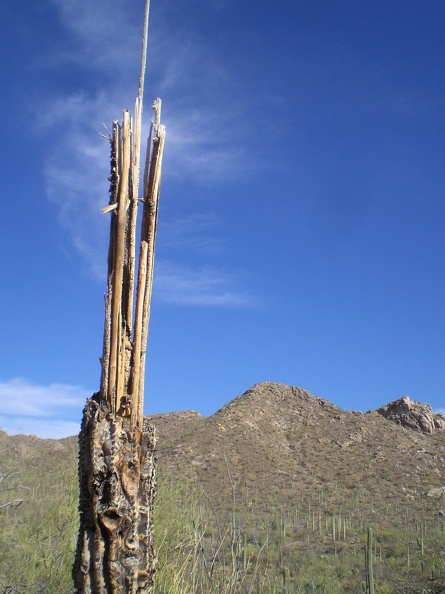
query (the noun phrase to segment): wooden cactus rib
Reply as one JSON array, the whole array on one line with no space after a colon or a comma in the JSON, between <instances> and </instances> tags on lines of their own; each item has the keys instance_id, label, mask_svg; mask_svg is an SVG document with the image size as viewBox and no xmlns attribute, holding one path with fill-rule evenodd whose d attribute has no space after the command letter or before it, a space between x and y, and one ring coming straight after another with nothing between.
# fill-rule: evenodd
<instances>
[{"instance_id":1,"label":"wooden cactus rib","mask_svg":"<svg viewBox=\"0 0 445 594\"><path fill-rule=\"evenodd\" d=\"M116 218L111 215L110 230L110 236L108 254L107 287L105 298L105 319L103 343L103 352L101 360L102 369L101 376L101 386L100 393L108 400L110 407L112 402L108 398L109 375L111 348L111 306L113 295L113 278L115 245L114 245ZM102 210L103 213L110 212L112 207L113 213L117 206L119 179L119 171L120 129L117 121L114 121L112 137L110 141L111 145L110 170L110 206Z\"/></svg>"},{"instance_id":2,"label":"wooden cactus rib","mask_svg":"<svg viewBox=\"0 0 445 594\"><path fill-rule=\"evenodd\" d=\"M140 154L141 120L142 107L138 98L136 99L135 106L134 131L133 138L133 146L131 168L131 181L129 191L130 204L129 208L128 233L127 269L128 285L128 301L126 305L126 318L129 329L133 328L133 313L135 270L136 236L136 232L139 198Z\"/></svg>"},{"instance_id":3,"label":"wooden cactus rib","mask_svg":"<svg viewBox=\"0 0 445 594\"><path fill-rule=\"evenodd\" d=\"M119 414L123 402L128 403L132 411L131 415L134 426L142 427L145 357L146 353L154 261L154 254L163 152L165 137L165 127L160 124L161 101L157 99L153 105L155 116L150 135L144 174L143 209L137 278L135 272L135 254L137 214L139 200L137 196L138 185L135 176L140 172L139 159L134 156L140 143L140 132L133 134L131 117L125 110L122 125L115 123L112 141L112 165L110 206L116 199L117 207L111 210L110 242L108 262L108 277L102 362L101 395L108 403L114 414ZM135 297L135 283L137 279L136 299Z\"/></svg>"},{"instance_id":4,"label":"wooden cactus rib","mask_svg":"<svg viewBox=\"0 0 445 594\"><path fill-rule=\"evenodd\" d=\"M150 311L154 269L155 242L157 227L158 212L162 165L162 160L165 138L165 127L158 123L157 128L157 132L154 143L148 186L145 198L144 207L144 213L147 217L147 236L142 240L147 242L147 271L145 281L145 285L143 311L139 377L138 382L138 399L137 408L138 422L142 422L143 413L144 393L145 363L147 346ZM160 115L160 103L158 116Z\"/></svg>"},{"instance_id":5,"label":"wooden cactus rib","mask_svg":"<svg viewBox=\"0 0 445 594\"><path fill-rule=\"evenodd\" d=\"M135 105L134 130L132 120L128 111L124 111L122 126L115 122L113 126L111 188L110 205L102 211L112 213L108 267L108 277L101 382L101 395L108 402L114 414L118 414L123 402L130 404L134 400L134 411L131 416L134 423L142 427L142 417L143 393L139 395L141 352L138 325L145 318L141 314L133 329L133 320L135 284L137 219L139 198L139 187L142 117L150 1L147 0L145 6L141 64L138 93ZM146 197L146 179L150 176L151 132L150 132L144 181L144 200ZM160 131L160 100L156 100L154 106L156 114L154 127ZM147 266L147 254L143 259L139 258L139 268L144 276ZM155 229L150 242L154 249ZM155 136L154 145L159 143L159 139ZM136 297L136 310L140 298ZM133 350L136 343L137 357ZM165 138L165 131L162 126L162 134ZM137 376L136 381L132 376L136 372ZM145 355L146 344L142 350ZM160 152L154 149L152 154Z\"/></svg>"},{"instance_id":6,"label":"wooden cactus rib","mask_svg":"<svg viewBox=\"0 0 445 594\"><path fill-rule=\"evenodd\" d=\"M133 349L132 382L131 386L133 399L132 413L133 421L137 426L142 426L143 414L144 379L146 350L147 346L148 332L154 263L155 240L157 226L158 204L162 164L162 159L165 137L165 127L160 125L160 118L161 102L159 98L153 105L155 112L155 117L151 156L146 160L144 176L144 205L142 218L139 266L135 312L135 323Z\"/></svg>"},{"instance_id":7,"label":"wooden cactus rib","mask_svg":"<svg viewBox=\"0 0 445 594\"><path fill-rule=\"evenodd\" d=\"M135 102L134 123L133 148L131 168L130 205L128 249L128 277L129 287L126 317L129 329L133 328L133 313L135 269L136 235L137 215L138 211L139 195L140 161L141 143L143 100L146 65L150 0L146 0L145 7L140 71L138 91L138 95Z\"/></svg>"},{"instance_id":8,"label":"wooden cactus rib","mask_svg":"<svg viewBox=\"0 0 445 594\"><path fill-rule=\"evenodd\" d=\"M113 288L112 293L111 318L111 344L108 389L107 399L114 413L118 410L119 400L123 395L124 386L122 384L122 367L125 363L123 353L119 352L123 345L123 339L122 335L125 331L126 320L123 316L124 280L124 265L127 224L127 208L129 197L130 165L131 151L131 118L128 111L124 111L122 127L122 149L119 153L119 164L120 176L118 192L117 220L115 229L114 248Z\"/></svg>"}]
</instances>

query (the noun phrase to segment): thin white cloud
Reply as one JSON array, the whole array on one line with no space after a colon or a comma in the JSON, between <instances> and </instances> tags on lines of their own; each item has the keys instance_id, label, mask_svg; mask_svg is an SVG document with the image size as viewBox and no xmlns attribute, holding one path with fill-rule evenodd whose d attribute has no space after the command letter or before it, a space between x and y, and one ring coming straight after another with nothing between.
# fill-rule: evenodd
<instances>
[{"instance_id":1,"label":"thin white cloud","mask_svg":"<svg viewBox=\"0 0 445 594\"><path fill-rule=\"evenodd\" d=\"M235 81L231 80L223 65L215 62L196 39L191 43L189 33L185 27L172 23L162 23L162 18L154 35L150 34L146 97L146 120L150 119L149 103L158 93L164 100L164 121L167 126L166 161L172 165L164 170L164 177L191 175L200 178L219 178L240 171L255 161L250 152L241 148L240 138L249 134L242 126L242 100L236 101L233 96ZM68 62L73 59L80 63L85 72L98 69L105 75L112 65L113 77L104 76L98 79L95 99L83 94L63 96L45 101L40 119L47 123L57 124L59 138L69 135L72 127L89 135L98 131L103 121L107 123L120 118L123 107L132 109L137 92L143 14L136 15L123 0L99 0L92 5L88 0L53 0L63 26L74 35L72 56L61 54L58 60ZM75 147L77 138L69 138L65 148ZM150 47L156 55L154 59L150 59ZM235 121L237 134L234 140ZM150 86L156 90L150 93Z\"/></svg>"},{"instance_id":2,"label":"thin white cloud","mask_svg":"<svg viewBox=\"0 0 445 594\"><path fill-rule=\"evenodd\" d=\"M225 272L211 265L203 265L187 266L164 258L157 261L154 282L154 298L164 303L212 307L243 307L252 306L255 302L251 295L242 290L243 283L237 274ZM197 213L181 217L172 218L162 223L159 234L158 244L163 253L174 253L178 251L192 255L194 262L197 255L200 260L211 260L213 255L224 253L225 241L217 236L217 232L220 222L218 218L210 213Z\"/></svg>"},{"instance_id":3,"label":"thin white cloud","mask_svg":"<svg viewBox=\"0 0 445 594\"><path fill-rule=\"evenodd\" d=\"M167 303L190 305L228 307L244 307L253 305L253 300L251 296L240 291L236 286L233 276L209 267L204 267L197 269L189 269L170 262L161 261L156 267L154 282L154 297L160 301Z\"/></svg>"},{"instance_id":4,"label":"thin white cloud","mask_svg":"<svg viewBox=\"0 0 445 594\"><path fill-rule=\"evenodd\" d=\"M142 22L142 17L123 0L99 0L93 4L87 0L53 0L53 4L67 33L67 43L53 60L41 67L56 69L75 63L91 74L92 86L78 92L58 90L42 101L37 120L40 132L47 137L46 146L50 146L44 171L47 196L57 206L61 228L95 277L103 282L105 278L110 215L103 215L100 210L108 203L109 147L99 133L115 119L121 119L123 108L132 108L137 91ZM240 99L234 98L234 85L223 65L215 62L178 20L171 31L171 23L163 22L162 8L155 33L149 32L149 60L146 86L155 89L164 99L163 120L168 128L163 170L164 184L180 180L185 184L198 181L207 183L242 175L258 165L256 149L248 148L249 129L242 116L247 110ZM233 288L235 279L213 267L201 267L194 271L181 270L179 265L174 265L174 271L157 265L158 298L168 302L210 305L247 305L249 298ZM174 245L183 258L183 247L209 255L220 252L224 242L222 238L212 238L204 216L200 221L195 217L195 234L185 233L183 227L174 232L171 224L166 244L169 248L169 259L175 260ZM151 117L149 103L156 95L145 89L144 135L148 135L148 123Z\"/></svg>"},{"instance_id":5,"label":"thin white cloud","mask_svg":"<svg viewBox=\"0 0 445 594\"><path fill-rule=\"evenodd\" d=\"M19 433L34 434L40 437L64 437L78 432L82 411L87 397L92 396L92 391L79 386L74 386L66 384L56 384L42 385L34 384L23 378L15 378L8 381L0 382L0 400L2 404L2 413L0 417L0 427L8 433L13 434Z\"/></svg>"},{"instance_id":6,"label":"thin white cloud","mask_svg":"<svg viewBox=\"0 0 445 594\"><path fill-rule=\"evenodd\" d=\"M52 57L51 64L73 61L86 66L91 69L108 72L116 72L135 64L137 72L138 55L140 51L142 22L142 15L138 23L133 23L129 18L129 4L123 0L96 0L92 3L88 0L52 0L57 10L61 24L72 36L72 45Z\"/></svg>"},{"instance_id":7,"label":"thin white cloud","mask_svg":"<svg viewBox=\"0 0 445 594\"><path fill-rule=\"evenodd\" d=\"M80 428L80 420L78 423L59 420L54 420L42 419L38 420L27 417L9 417L4 415L0 415L0 428L10 435L24 434L25 435L36 435L37 437L44 438L58 439L79 434Z\"/></svg>"},{"instance_id":8,"label":"thin white cloud","mask_svg":"<svg viewBox=\"0 0 445 594\"><path fill-rule=\"evenodd\" d=\"M162 221L160 225L158 242L165 248L170 249L186 249L190 251L209 254L222 253L225 241L219 237L215 237L215 231L218 226L219 222L215 216L209 213L200 213L190 214L181 218L177 217L172 217L167 220Z\"/></svg>"},{"instance_id":9,"label":"thin white cloud","mask_svg":"<svg viewBox=\"0 0 445 594\"><path fill-rule=\"evenodd\" d=\"M189 107L183 110L179 108L173 111L170 107L165 116L167 124L167 136L165 154L164 176L182 179L190 178L202 181L215 181L242 176L251 171L258 166L256 150L248 151L245 143L240 140L243 136L240 123L235 133L228 111L218 112L210 107L198 111Z\"/></svg>"},{"instance_id":10,"label":"thin white cloud","mask_svg":"<svg viewBox=\"0 0 445 594\"><path fill-rule=\"evenodd\" d=\"M107 140L101 137L99 132L107 133L101 122L104 113L117 113L117 108L110 98L100 94L93 98L79 94L68 97L60 97L54 100L51 109L39 119L40 128L52 134L51 148L48 152L44 171L47 197L58 207L59 222L95 276L102 281L105 277L106 263L106 252L108 243L109 217L102 214L101 209L108 203L109 147Z\"/></svg>"}]
</instances>

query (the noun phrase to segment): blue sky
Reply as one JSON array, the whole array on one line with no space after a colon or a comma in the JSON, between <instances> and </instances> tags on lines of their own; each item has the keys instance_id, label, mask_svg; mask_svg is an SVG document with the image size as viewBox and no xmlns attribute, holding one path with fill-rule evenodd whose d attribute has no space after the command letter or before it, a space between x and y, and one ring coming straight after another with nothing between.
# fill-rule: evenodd
<instances>
[{"instance_id":1,"label":"blue sky","mask_svg":"<svg viewBox=\"0 0 445 594\"><path fill-rule=\"evenodd\" d=\"M207 416L257 382L270 381L301 386L345 409L367 411L404 395L431 404L436 411L444 408L445 303L444 256L445 130L444 3L440 0L372 0L287 0L248 2L244 0L152 0L144 120L148 131L151 100L158 96L163 99L163 121L167 128L146 380L146 414L194 408ZM1 151L2 206L1 261L2 267L0 365L1 427L8 431L57 437L77 433L85 398L99 388L108 221L100 211L108 202L109 146L99 134L133 104L137 89L144 1L102 0L17 0L3 6L3 30L0 42L2 135Z\"/></svg>"}]
</instances>

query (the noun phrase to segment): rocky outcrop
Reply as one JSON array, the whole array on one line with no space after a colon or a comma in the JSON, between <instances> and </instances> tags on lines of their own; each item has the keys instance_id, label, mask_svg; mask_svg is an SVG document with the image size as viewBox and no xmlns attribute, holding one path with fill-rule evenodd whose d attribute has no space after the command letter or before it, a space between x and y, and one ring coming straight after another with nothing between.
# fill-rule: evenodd
<instances>
[{"instance_id":1,"label":"rocky outcrop","mask_svg":"<svg viewBox=\"0 0 445 594\"><path fill-rule=\"evenodd\" d=\"M428 434L445 430L445 415L434 413L430 405L412 401L408 396L404 396L399 399L392 402L378 409L377 412L385 418L410 429Z\"/></svg>"},{"instance_id":2,"label":"rocky outcrop","mask_svg":"<svg viewBox=\"0 0 445 594\"><path fill-rule=\"evenodd\" d=\"M427 496L430 497L439 498L444 496L445 494L445 486L441 487L438 487L430 489L427 493Z\"/></svg>"}]
</instances>

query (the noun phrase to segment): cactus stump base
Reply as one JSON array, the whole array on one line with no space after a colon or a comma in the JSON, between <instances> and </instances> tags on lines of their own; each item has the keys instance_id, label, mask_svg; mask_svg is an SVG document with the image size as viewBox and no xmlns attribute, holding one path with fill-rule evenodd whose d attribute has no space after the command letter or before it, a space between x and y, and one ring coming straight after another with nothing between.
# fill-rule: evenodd
<instances>
[{"instance_id":1,"label":"cactus stump base","mask_svg":"<svg viewBox=\"0 0 445 594\"><path fill-rule=\"evenodd\" d=\"M155 436L153 428L145 426L141 430L131 426L126 417L114 417L106 404L99 401L96 395L87 400L79 440L80 526L73 577L78 594L133 594L148 592L153 583L155 571L155 556L153 546L152 519L154 498L156 490L155 453Z\"/></svg>"}]
</instances>

